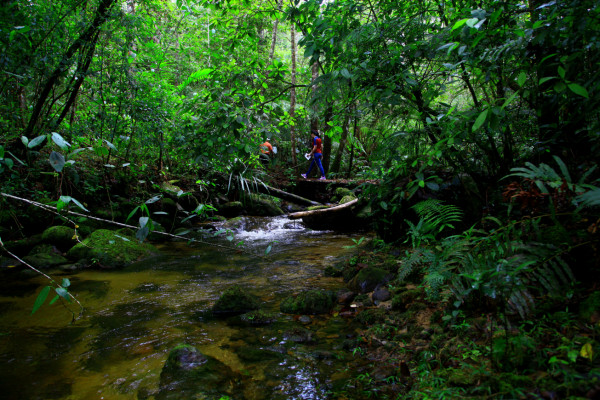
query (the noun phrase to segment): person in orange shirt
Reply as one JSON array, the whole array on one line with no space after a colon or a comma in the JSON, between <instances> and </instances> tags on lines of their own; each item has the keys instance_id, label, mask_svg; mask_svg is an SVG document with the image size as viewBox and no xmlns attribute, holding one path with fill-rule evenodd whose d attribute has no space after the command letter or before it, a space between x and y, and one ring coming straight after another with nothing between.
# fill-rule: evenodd
<instances>
[{"instance_id":1,"label":"person in orange shirt","mask_svg":"<svg viewBox=\"0 0 600 400\"><path fill-rule=\"evenodd\" d=\"M319 137L319 132L315 130L311 130L311 139L313 146L311 151L308 155L313 157L312 161L306 174L300 174L305 179L307 178L315 164L319 167L321 174L320 180L326 180L324 169L322 165L322 141Z\"/></svg>"},{"instance_id":2,"label":"person in orange shirt","mask_svg":"<svg viewBox=\"0 0 600 400\"><path fill-rule=\"evenodd\" d=\"M269 139L267 139L264 143L260 145L260 152L261 150L260 161L264 164L262 165L266 165L269 163L270 159L273 155L273 148L271 144L269 143Z\"/></svg>"}]
</instances>

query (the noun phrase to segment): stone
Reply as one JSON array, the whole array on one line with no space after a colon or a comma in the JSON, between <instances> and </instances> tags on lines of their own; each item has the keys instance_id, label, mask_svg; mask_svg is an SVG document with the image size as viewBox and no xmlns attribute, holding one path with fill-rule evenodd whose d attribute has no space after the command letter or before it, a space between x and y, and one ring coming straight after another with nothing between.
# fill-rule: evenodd
<instances>
[{"instance_id":1,"label":"stone","mask_svg":"<svg viewBox=\"0 0 600 400\"><path fill-rule=\"evenodd\" d=\"M44 231L42 234L42 239L44 242L52 245L63 251L66 251L76 244L77 242L75 235L77 235L75 228L66 226L52 226Z\"/></svg>"},{"instance_id":2,"label":"stone","mask_svg":"<svg viewBox=\"0 0 600 400\"><path fill-rule=\"evenodd\" d=\"M233 315L246 313L260 308L260 300L255 296L248 293L238 285L234 285L234 286L224 291L212 308L213 314L218 315Z\"/></svg>"},{"instance_id":3,"label":"stone","mask_svg":"<svg viewBox=\"0 0 600 400\"><path fill-rule=\"evenodd\" d=\"M121 234L110 230L100 229L95 231L81 243L74 246L67 252L67 257L78 260L83 259L87 259L94 263L106 268L118 268L126 266L142 259L156 255L156 249L148 243L141 243L134 237L128 236L124 233Z\"/></svg>"},{"instance_id":4,"label":"stone","mask_svg":"<svg viewBox=\"0 0 600 400\"><path fill-rule=\"evenodd\" d=\"M302 292L295 296L291 296L283 300L280 305L280 309L283 313L294 314L310 314L312 315L329 313L337 300L335 293L324 290L317 290L315 289Z\"/></svg>"},{"instance_id":5,"label":"stone","mask_svg":"<svg viewBox=\"0 0 600 400\"><path fill-rule=\"evenodd\" d=\"M391 279L391 275L389 272L379 268L373 267L367 267L360 270L356 276L349 281L348 288L353 291L360 293L367 293L373 291L377 285L387 283Z\"/></svg>"}]
</instances>

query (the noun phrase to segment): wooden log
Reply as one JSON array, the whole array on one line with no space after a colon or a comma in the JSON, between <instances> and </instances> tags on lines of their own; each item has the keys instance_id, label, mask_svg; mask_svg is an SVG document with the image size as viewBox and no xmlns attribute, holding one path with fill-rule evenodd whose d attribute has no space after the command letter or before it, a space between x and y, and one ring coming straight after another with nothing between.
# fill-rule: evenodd
<instances>
[{"instance_id":1,"label":"wooden log","mask_svg":"<svg viewBox=\"0 0 600 400\"><path fill-rule=\"evenodd\" d=\"M319 215L324 215L340 212L349 208L350 208L358 202L358 198L351 201L337 206L332 207L313 210L297 212L288 215L288 219L297 219Z\"/></svg>"},{"instance_id":2,"label":"wooden log","mask_svg":"<svg viewBox=\"0 0 600 400\"><path fill-rule=\"evenodd\" d=\"M258 191L264 194L266 194L286 200L292 202L296 204L308 206L318 206L322 204L317 202L280 190L266 185L262 185L258 184Z\"/></svg>"}]
</instances>

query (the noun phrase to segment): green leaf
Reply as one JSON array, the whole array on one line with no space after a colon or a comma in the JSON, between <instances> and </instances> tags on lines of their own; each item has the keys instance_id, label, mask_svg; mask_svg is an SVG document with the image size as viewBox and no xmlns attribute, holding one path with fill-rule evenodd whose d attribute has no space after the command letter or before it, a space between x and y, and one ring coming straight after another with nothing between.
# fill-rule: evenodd
<instances>
[{"instance_id":1,"label":"green leaf","mask_svg":"<svg viewBox=\"0 0 600 400\"><path fill-rule=\"evenodd\" d=\"M517 82L520 87L523 87L527 79L527 76L525 72L523 70L519 75L517 79Z\"/></svg>"},{"instance_id":2,"label":"green leaf","mask_svg":"<svg viewBox=\"0 0 600 400\"><path fill-rule=\"evenodd\" d=\"M24 145L27 146L28 146L29 141L27 137L25 136L21 136L21 140Z\"/></svg>"},{"instance_id":3,"label":"green leaf","mask_svg":"<svg viewBox=\"0 0 600 400\"><path fill-rule=\"evenodd\" d=\"M55 295L51 301L50 300L49 305L53 305L60 297L59 295Z\"/></svg>"},{"instance_id":4,"label":"green leaf","mask_svg":"<svg viewBox=\"0 0 600 400\"><path fill-rule=\"evenodd\" d=\"M63 150L67 150L67 148L71 146L68 142L66 142L62 136L56 132L52 132L52 140Z\"/></svg>"},{"instance_id":5,"label":"green leaf","mask_svg":"<svg viewBox=\"0 0 600 400\"><path fill-rule=\"evenodd\" d=\"M46 138L46 135L41 135L35 138L27 144L27 147L30 148L30 149L35 147L42 143Z\"/></svg>"},{"instance_id":6,"label":"green leaf","mask_svg":"<svg viewBox=\"0 0 600 400\"><path fill-rule=\"evenodd\" d=\"M141 228L145 228L149 221L149 217L140 217L139 220L139 224Z\"/></svg>"},{"instance_id":7,"label":"green leaf","mask_svg":"<svg viewBox=\"0 0 600 400\"><path fill-rule=\"evenodd\" d=\"M49 159L50 164L56 171L57 172L61 172L65 164L65 159L63 155L54 151L51 152Z\"/></svg>"},{"instance_id":8,"label":"green leaf","mask_svg":"<svg viewBox=\"0 0 600 400\"><path fill-rule=\"evenodd\" d=\"M70 280L67 278L63 278L63 280L61 284L62 287L67 288L70 286Z\"/></svg>"},{"instance_id":9,"label":"green leaf","mask_svg":"<svg viewBox=\"0 0 600 400\"><path fill-rule=\"evenodd\" d=\"M557 78L555 77L545 77L540 79L538 84L541 85L546 82L550 80Z\"/></svg>"},{"instance_id":10,"label":"green leaf","mask_svg":"<svg viewBox=\"0 0 600 400\"><path fill-rule=\"evenodd\" d=\"M569 89L576 94L581 96L587 99L589 99L589 95L586 89L582 86L574 83L567 84Z\"/></svg>"},{"instance_id":11,"label":"green leaf","mask_svg":"<svg viewBox=\"0 0 600 400\"><path fill-rule=\"evenodd\" d=\"M50 291L51 287L49 286L45 286L40 292L37 297L34 303L34 305L32 309L31 315L33 314L42 306L46 299Z\"/></svg>"},{"instance_id":12,"label":"green leaf","mask_svg":"<svg viewBox=\"0 0 600 400\"><path fill-rule=\"evenodd\" d=\"M78 207L87 212L89 212L89 210L88 210L77 200L73 198L70 199L78 206Z\"/></svg>"},{"instance_id":13,"label":"green leaf","mask_svg":"<svg viewBox=\"0 0 600 400\"><path fill-rule=\"evenodd\" d=\"M272 248L272 244L269 244L265 250L265 255L267 255L271 252Z\"/></svg>"},{"instance_id":14,"label":"green leaf","mask_svg":"<svg viewBox=\"0 0 600 400\"><path fill-rule=\"evenodd\" d=\"M451 31L453 31L463 26L469 19L463 19L458 21L457 21L452 28Z\"/></svg>"},{"instance_id":15,"label":"green leaf","mask_svg":"<svg viewBox=\"0 0 600 400\"><path fill-rule=\"evenodd\" d=\"M486 120L489 109L485 109L484 111L480 113L472 127L472 132L474 132L478 130L484 123Z\"/></svg>"},{"instance_id":16,"label":"green leaf","mask_svg":"<svg viewBox=\"0 0 600 400\"><path fill-rule=\"evenodd\" d=\"M55 288L56 293L61 297L68 301L70 301L69 295L67 289L66 289L63 287L57 287L59 288Z\"/></svg>"}]
</instances>

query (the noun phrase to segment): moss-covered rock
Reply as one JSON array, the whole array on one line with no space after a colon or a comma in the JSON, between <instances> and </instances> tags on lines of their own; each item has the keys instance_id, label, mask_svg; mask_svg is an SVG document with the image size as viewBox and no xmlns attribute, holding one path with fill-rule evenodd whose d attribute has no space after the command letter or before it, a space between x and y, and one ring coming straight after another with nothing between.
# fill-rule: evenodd
<instances>
[{"instance_id":1,"label":"moss-covered rock","mask_svg":"<svg viewBox=\"0 0 600 400\"><path fill-rule=\"evenodd\" d=\"M352 195L348 195L341 198L338 203L341 205L347 203L356 199L356 197Z\"/></svg>"},{"instance_id":2,"label":"moss-covered rock","mask_svg":"<svg viewBox=\"0 0 600 400\"><path fill-rule=\"evenodd\" d=\"M49 244L41 244L33 248L29 255L23 257L23 260L29 264L39 269L46 269L54 267L60 265L65 264L70 261L62 255L55 247Z\"/></svg>"},{"instance_id":3,"label":"moss-covered rock","mask_svg":"<svg viewBox=\"0 0 600 400\"><path fill-rule=\"evenodd\" d=\"M67 257L75 259L86 259L94 261L107 268L116 268L123 267L141 259L149 257L155 254L154 247L146 243L141 243L133 237L124 235L113 231L101 229L94 232L81 243L79 243L73 247L67 252Z\"/></svg>"},{"instance_id":4,"label":"moss-covered rock","mask_svg":"<svg viewBox=\"0 0 600 400\"><path fill-rule=\"evenodd\" d=\"M278 216L284 214L283 210L272 200L263 196L252 195L246 197L244 204L248 214L255 216Z\"/></svg>"},{"instance_id":5,"label":"moss-covered rock","mask_svg":"<svg viewBox=\"0 0 600 400\"><path fill-rule=\"evenodd\" d=\"M376 267L367 267L360 270L356 276L349 281L348 285L349 289L361 293L372 292L377 285L386 283L390 280L391 276L389 272Z\"/></svg>"},{"instance_id":6,"label":"moss-covered rock","mask_svg":"<svg viewBox=\"0 0 600 400\"><path fill-rule=\"evenodd\" d=\"M213 313L217 315L230 315L246 313L260 308L260 302L259 298L251 294L247 293L244 289L237 285L235 285L224 292L214 305L212 309Z\"/></svg>"},{"instance_id":7,"label":"moss-covered rock","mask_svg":"<svg viewBox=\"0 0 600 400\"><path fill-rule=\"evenodd\" d=\"M227 382L233 379L234 373L228 366L213 357L203 354L193 346L182 343L171 350L160 374L160 392L156 399L203 398L209 399L216 398L226 394Z\"/></svg>"},{"instance_id":8,"label":"moss-covered rock","mask_svg":"<svg viewBox=\"0 0 600 400\"><path fill-rule=\"evenodd\" d=\"M42 234L42 240L46 243L48 243L55 246L61 250L66 251L76 244L77 242L75 235L76 235L76 231L73 227L63 226L52 226L44 231Z\"/></svg>"},{"instance_id":9,"label":"moss-covered rock","mask_svg":"<svg viewBox=\"0 0 600 400\"><path fill-rule=\"evenodd\" d=\"M410 289L401 292L392 297L392 309L397 310L403 310L408 309L410 305L422 296L422 291L419 289Z\"/></svg>"},{"instance_id":10,"label":"moss-covered rock","mask_svg":"<svg viewBox=\"0 0 600 400\"><path fill-rule=\"evenodd\" d=\"M285 313L292 314L322 314L330 312L336 302L337 297L334 292L325 290L318 290L309 290L301 293L296 296L291 296L283 300L280 306L280 310Z\"/></svg>"},{"instance_id":11,"label":"moss-covered rock","mask_svg":"<svg viewBox=\"0 0 600 400\"><path fill-rule=\"evenodd\" d=\"M229 202L222 204L218 206L218 213L228 218L240 216L244 210L244 205L239 201L232 201L234 202Z\"/></svg>"},{"instance_id":12,"label":"moss-covered rock","mask_svg":"<svg viewBox=\"0 0 600 400\"><path fill-rule=\"evenodd\" d=\"M276 321L277 319L275 314L261 310L255 310L244 314L240 316L240 321L248 325L258 326L261 325L267 325L272 323Z\"/></svg>"},{"instance_id":13,"label":"moss-covered rock","mask_svg":"<svg viewBox=\"0 0 600 400\"><path fill-rule=\"evenodd\" d=\"M337 187L334 192L334 196L331 198L335 201L337 201L341 203L339 204L344 204L340 201L345 197L351 197L352 199L356 198L356 196L353 191L344 187Z\"/></svg>"}]
</instances>

